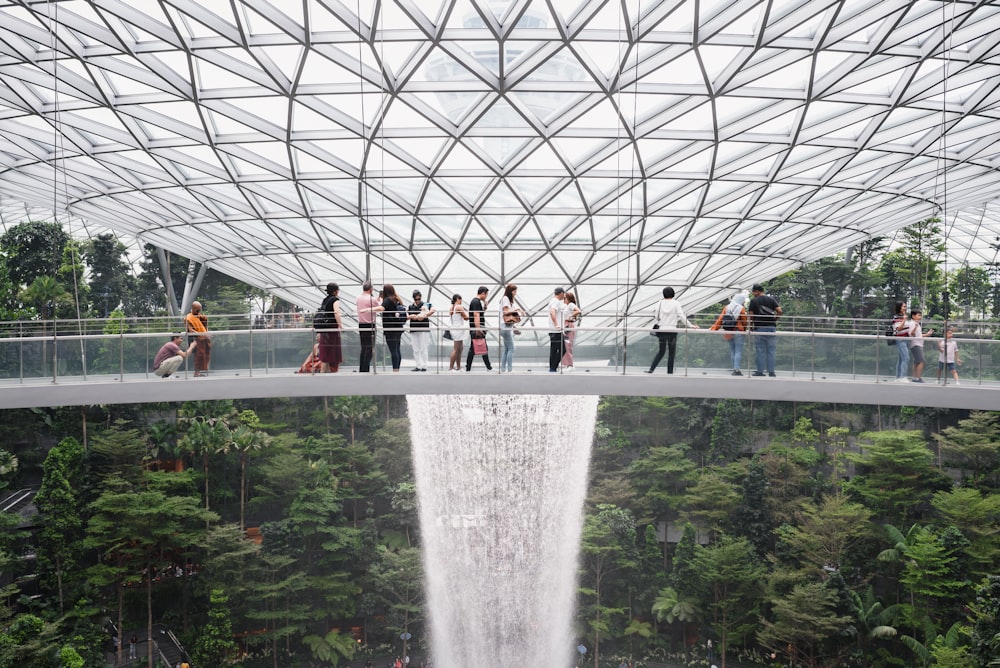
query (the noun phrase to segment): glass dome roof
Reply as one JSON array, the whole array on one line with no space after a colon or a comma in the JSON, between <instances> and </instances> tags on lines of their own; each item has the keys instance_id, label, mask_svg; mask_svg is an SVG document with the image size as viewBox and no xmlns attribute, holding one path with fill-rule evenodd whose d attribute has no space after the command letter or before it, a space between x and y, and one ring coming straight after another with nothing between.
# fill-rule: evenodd
<instances>
[{"instance_id":1,"label":"glass dome roof","mask_svg":"<svg viewBox=\"0 0 1000 668\"><path fill-rule=\"evenodd\" d=\"M915 0L445 0L304 0L298 3L272 0L0 0L0 196L25 206L55 208L63 219L157 245L308 307L318 300L317 286L334 279L350 294L365 277L423 291L427 301L516 281L526 307L544 305L556 285L575 288L585 309L643 309L668 284L692 310L801 264L941 212L990 241L996 237L994 192L1000 181L1000 9L992 3ZM995 260L996 248L973 250L975 235L962 252Z\"/></svg>"}]
</instances>

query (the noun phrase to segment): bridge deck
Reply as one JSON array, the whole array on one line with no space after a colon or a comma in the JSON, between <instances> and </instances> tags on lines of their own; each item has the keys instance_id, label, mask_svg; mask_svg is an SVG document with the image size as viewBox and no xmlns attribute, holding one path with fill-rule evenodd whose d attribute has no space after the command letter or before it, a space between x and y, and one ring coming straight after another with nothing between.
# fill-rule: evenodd
<instances>
[{"instance_id":1,"label":"bridge deck","mask_svg":"<svg viewBox=\"0 0 1000 668\"><path fill-rule=\"evenodd\" d=\"M488 372L480 366L471 372L438 372L414 373L406 369L397 374L382 372L362 374L347 368L336 374L302 375L288 369L214 371L201 379L182 374L166 379L147 374L72 376L0 381L0 408L7 408L260 398L359 395L452 394L546 394L655 396L916 406L1000 410L1000 382L989 381L936 385L932 376L923 384L897 384L884 377L839 374L781 373L776 378L734 377L722 369L687 370L668 375L661 369L651 376L633 368L627 373L608 367L580 368L571 373L548 373L544 367L516 367L513 373Z\"/></svg>"}]
</instances>

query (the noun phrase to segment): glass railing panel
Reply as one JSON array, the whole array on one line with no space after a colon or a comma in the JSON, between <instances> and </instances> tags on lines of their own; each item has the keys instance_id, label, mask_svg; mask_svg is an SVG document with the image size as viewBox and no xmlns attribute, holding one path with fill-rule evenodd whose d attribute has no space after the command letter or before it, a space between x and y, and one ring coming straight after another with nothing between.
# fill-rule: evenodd
<instances>
[{"instance_id":1,"label":"glass railing panel","mask_svg":"<svg viewBox=\"0 0 1000 668\"><path fill-rule=\"evenodd\" d=\"M53 337L51 329L37 328L38 336L0 336L0 379L29 380L92 377L150 376L153 358L174 329L146 332L149 323L132 323L125 334L64 334ZM779 377L824 380L884 381L893 379L897 352L877 333L834 333L815 326L813 331L779 331L776 336L776 372ZM298 369L311 351L316 334L311 328L213 331L211 371L221 374L288 374ZM659 341L645 324L626 329L617 327L579 327L574 334L574 366L577 373L589 373L638 375L646 371L658 350ZM678 329L674 376L701 376L728 375L731 371L729 345L721 332L702 329ZM960 377L969 384L1000 381L1000 342L991 338L959 337ZM546 373L548 366L550 344L549 329L525 326L515 340L514 364L516 373ZM447 373L454 342L443 338L441 329L430 329L428 373ZM343 373L357 372L360 355L360 341L356 328L342 331ZM376 339L374 366L377 373L392 373L389 352L380 329ZM745 375L754 370L757 337L752 332L744 337L741 369ZM497 328L487 329L490 363L498 374L503 345ZM937 337L925 340L925 380L935 378L937 367ZM402 337L402 371L415 368L411 336L407 330ZM460 366L464 371L471 343L465 329ZM481 359L475 357L472 368L478 373L486 371ZM657 368L657 374L666 374L666 358ZM181 368L193 373L193 360Z\"/></svg>"}]
</instances>

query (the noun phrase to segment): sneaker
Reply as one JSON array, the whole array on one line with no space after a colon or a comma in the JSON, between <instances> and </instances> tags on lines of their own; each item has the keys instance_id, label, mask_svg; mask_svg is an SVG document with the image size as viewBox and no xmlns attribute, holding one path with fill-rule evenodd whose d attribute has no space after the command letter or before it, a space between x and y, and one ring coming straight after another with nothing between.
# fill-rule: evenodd
<instances>
[{"instance_id":1,"label":"sneaker","mask_svg":"<svg viewBox=\"0 0 1000 668\"><path fill-rule=\"evenodd\" d=\"M651 374L655 371L651 369L650 370L646 370L645 373L650 374Z\"/></svg>"},{"instance_id":2,"label":"sneaker","mask_svg":"<svg viewBox=\"0 0 1000 668\"><path fill-rule=\"evenodd\" d=\"M913 378L911 382L923 384L926 382L921 378Z\"/></svg>"},{"instance_id":3,"label":"sneaker","mask_svg":"<svg viewBox=\"0 0 1000 668\"><path fill-rule=\"evenodd\" d=\"M572 366L567 366L563 368L563 371L567 373L572 372L576 369Z\"/></svg>"},{"instance_id":4,"label":"sneaker","mask_svg":"<svg viewBox=\"0 0 1000 668\"><path fill-rule=\"evenodd\" d=\"M961 385L960 381L956 380L952 383L952 384L956 386L960 386Z\"/></svg>"},{"instance_id":5,"label":"sneaker","mask_svg":"<svg viewBox=\"0 0 1000 668\"><path fill-rule=\"evenodd\" d=\"M903 377L901 378L897 378L894 382L901 383L907 383L911 380L907 377Z\"/></svg>"},{"instance_id":6,"label":"sneaker","mask_svg":"<svg viewBox=\"0 0 1000 668\"><path fill-rule=\"evenodd\" d=\"M558 370L556 369L549 369L548 372L551 373L558 373Z\"/></svg>"},{"instance_id":7,"label":"sneaker","mask_svg":"<svg viewBox=\"0 0 1000 668\"><path fill-rule=\"evenodd\" d=\"M764 372L756 371L755 371L750 375L757 377L762 377L766 375Z\"/></svg>"},{"instance_id":8,"label":"sneaker","mask_svg":"<svg viewBox=\"0 0 1000 668\"><path fill-rule=\"evenodd\" d=\"M412 371L410 372L418 372L422 370L419 368L414 368L410 370Z\"/></svg>"},{"instance_id":9,"label":"sneaker","mask_svg":"<svg viewBox=\"0 0 1000 668\"><path fill-rule=\"evenodd\" d=\"M772 377L776 377L776 373L772 372L771 372L767 374L769 375L767 376Z\"/></svg>"},{"instance_id":10,"label":"sneaker","mask_svg":"<svg viewBox=\"0 0 1000 668\"><path fill-rule=\"evenodd\" d=\"M731 373L732 376L741 376L743 375L740 369L734 369Z\"/></svg>"}]
</instances>

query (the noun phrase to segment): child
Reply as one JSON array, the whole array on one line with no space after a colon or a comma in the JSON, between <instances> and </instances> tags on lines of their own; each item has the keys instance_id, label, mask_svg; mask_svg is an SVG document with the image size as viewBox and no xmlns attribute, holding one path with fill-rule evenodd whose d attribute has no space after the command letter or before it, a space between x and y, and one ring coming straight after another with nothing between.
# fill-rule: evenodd
<instances>
[{"instance_id":1,"label":"child","mask_svg":"<svg viewBox=\"0 0 1000 668\"><path fill-rule=\"evenodd\" d=\"M918 309L912 309L910 312L910 319L908 323L909 331L909 337L910 355L913 365L913 376L911 380L916 383L924 383L922 376L925 361L923 352L924 338L933 335L934 329L928 329L925 333L922 328L922 311Z\"/></svg>"},{"instance_id":2,"label":"child","mask_svg":"<svg viewBox=\"0 0 1000 668\"><path fill-rule=\"evenodd\" d=\"M938 343L939 359L937 373L937 381L942 383L942 372L947 365L947 370L951 371L955 385L960 385L959 378L957 371L957 365L961 365L962 362L958 354L957 342L952 337L952 331L949 327L945 334L945 339Z\"/></svg>"}]
</instances>

